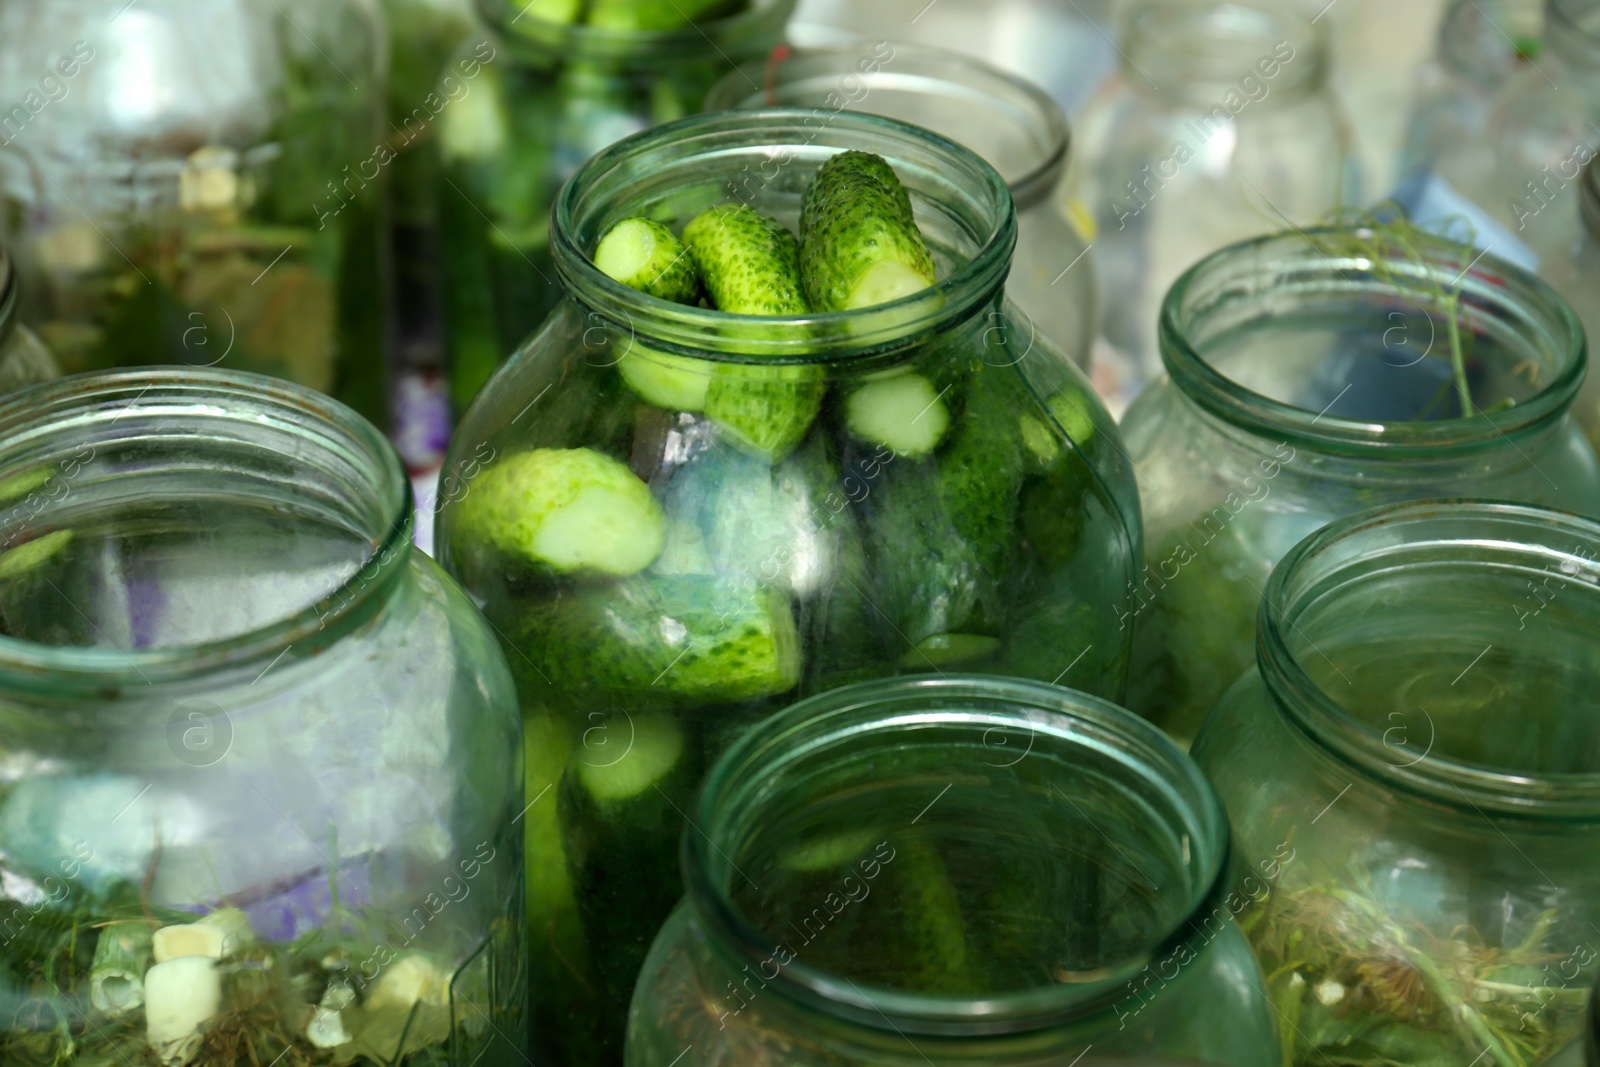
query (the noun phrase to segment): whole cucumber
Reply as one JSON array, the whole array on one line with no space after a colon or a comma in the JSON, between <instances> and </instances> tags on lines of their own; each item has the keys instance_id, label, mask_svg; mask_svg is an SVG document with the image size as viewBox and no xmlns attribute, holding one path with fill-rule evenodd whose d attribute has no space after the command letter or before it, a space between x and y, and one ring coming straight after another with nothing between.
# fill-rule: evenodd
<instances>
[{"instance_id":1,"label":"whole cucumber","mask_svg":"<svg viewBox=\"0 0 1600 1067\"><path fill-rule=\"evenodd\" d=\"M806 296L815 311L841 311L874 306L917 293L935 284L935 269L931 254L915 221L908 194L890 166L880 156L848 150L831 158L821 167L803 197L801 220L801 276Z\"/></svg>"}]
</instances>

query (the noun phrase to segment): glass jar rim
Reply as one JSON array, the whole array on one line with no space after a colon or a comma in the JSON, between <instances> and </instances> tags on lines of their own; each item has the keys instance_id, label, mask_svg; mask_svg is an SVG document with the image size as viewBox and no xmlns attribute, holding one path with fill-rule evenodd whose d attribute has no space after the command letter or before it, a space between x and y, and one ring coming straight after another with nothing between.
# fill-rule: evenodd
<instances>
[{"instance_id":1,"label":"glass jar rim","mask_svg":"<svg viewBox=\"0 0 1600 1067\"><path fill-rule=\"evenodd\" d=\"M1345 275L1341 264L1358 273L1371 269L1365 256L1336 256L1317 248L1311 239L1363 232L1359 227L1319 226L1250 238L1214 251L1184 271L1162 300L1158 325L1161 360L1175 387L1189 399L1223 421L1255 434L1272 435L1324 451L1370 457L1402 458L1446 449L1469 450L1489 447L1520 434L1549 427L1568 412L1585 375L1587 356L1585 334L1575 312L1548 284L1534 274L1487 252L1478 254L1451 284L1483 301L1486 308L1530 307L1529 317L1542 322L1559 350L1549 353L1560 362L1551 381L1532 396L1505 409L1478 412L1470 417L1422 421L1364 421L1300 408L1246 388L1216 369L1188 338L1195 319L1186 303L1203 284L1228 278L1230 271L1266 252L1278 252L1286 263L1290 253L1305 257L1303 247L1318 253L1327 266L1306 260L1331 277ZM1436 259L1461 246L1429 234L1407 238ZM1388 268L1408 277L1415 272L1411 263L1390 257ZM1245 299L1261 299L1266 289Z\"/></svg>"},{"instance_id":2,"label":"glass jar rim","mask_svg":"<svg viewBox=\"0 0 1600 1067\"><path fill-rule=\"evenodd\" d=\"M35 386L0 400L0 471L19 449L115 423L133 410L146 420L185 415L244 425L274 424L286 432L315 427L324 435L323 445L343 451L341 458L362 468L373 514L383 516L366 532L374 544L371 553L346 581L322 598L284 616L234 636L191 644L123 650L98 646L45 645L0 634L0 678L22 685L32 681L74 679L93 689L173 683L216 672L245 670L283 657L294 645L309 641L322 648L361 622L404 567L380 566L370 577L362 577L375 561L403 563L410 550L414 519L411 486L398 454L382 433L349 407L306 386L251 372L167 367L134 369L76 375Z\"/></svg>"},{"instance_id":3,"label":"glass jar rim","mask_svg":"<svg viewBox=\"0 0 1600 1067\"><path fill-rule=\"evenodd\" d=\"M1276 41L1289 44L1295 50L1290 59L1298 59L1301 49L1309 53L1289 78L1271 82L1277 92L1261 97L1261 102L1285 95L1304 96L1326 83L1329 45L1326 30L1314 19L1288 5L1274 4L1267 0L1212 0L1197 4L1191 0L1139 0L1128 5L1119 25L1120 52L1127 81L1147 86L1156 94L1191 104L1217 104L1228 91L1238 89L1241 78L1256 73L1247 60L1243 68L1232 55L1215 68L1196 63L1175 85L1163 74L1164 84L1158 84L1136 61L1141 41L1156 43L1155 33L1175 32L1181 23L1192 31L1176 38L1176 43L1192 46L1199 37L1197 29L1216 27L1215 38L1233 37L1239 45L1251 41L1271 49ZM1161 68L1164 73L1179 66L1171 54L1164 54ZM1258 58L1280 58L1280 72L1292 64L1268 51ZM1168 52L1164 41L1156 51Z\"/></svg>"},{"instance_id":4,"label":"glass jar rim","mask_svg":"<svg viewBox=\"0 0 1600 1067\"><path fill-rule=\"evenodd\" d=\"M1008 186L994 168L970 150L921 127L878 116L842 110L826 113L821 127L806 125L817 113L803 108L717 111L686 118L621 139L587 161L560 190L552 210L551 241L555 267L569 294L609 322L626 328L634 340L642 333L652 346L709 361L761 365L828 365L902 349L968 320L1002 291L1018 233ZM922 178L957 207L964 205L975 255L925 290L886 304L854 310L790 316L737 315L664 300L633 289L604 275L589 257L604 227L620 220L627 197L605 188L607 181L628 182L631 191L647 176L661 181L675 150L694 149L686 158L731 168L741 156L776 160L779 168L807 153L818 159L864 145L889 156L916 203Z\"/></svg>"},{"instance_id":5,"label":"glass jar rim","mask_svg":"<svg viewBox=\"0 0 1600 1067\"><path fill-rule=\"evenodd\" d=\"M891 48L896 69L872 72L873 77L888 75L890 83L908 77L937 81L963 91L963 99L983 101L996 110L1018 111L1025 107L1030 124L1040 133L1039 150L1014 178L1003 174L1018 212L1053 193L1066 168L1070 147L1070 125L1060 105L1042 89L1030 81L970 55L932 46L892 40L873 41L863 40L854 44L791 48L782 55L745 63L722 77L707 96L706 110L715 111L746 107L751 100L761 99L767 107L779 107L779 88L790 75L811 78L825 74L862 74L848 65L884 46ZM906 69L902 59L911 60L911 70Z\"/></svg>"},{"instance_id":6,"label":"glass jar rim","mask_svg":"<svg viewBox=\"0 0 1600 1067\"><path fill-rule=\"evenodd\" d=\"M1476 560L1492 551L1503 560L1562 557L1593 577L1590 584L1600 584L1600 523L1572 514L1517 503L1481 500L1424 500L1381 505L1331 522L1293 547L1272 570L1257 613L1257 665L1264 683L1289 722L1313 745L1363 775L1447 807L1521 817L1600 818L1600 773L1531 775L1426 753L1417 760L1397 764L1385 733L1353 715L1312 678L1292 649L1290 630L1300 634L1299 610L1345 580L1362 580L1366 571L1349 579L1350 557L1364 545L1399 550L1413 543L1396 539L1434 532L1429 545L1469 546ZM1584 559L1540 539L1556 533L1594 547L1596 559Z\"/></svg>"},{"instance_id":7,"label":"glass jar rim","mask_svg":"<svg viewBox=\"0 0 1600 1067\"><path fill-rule=\"evenodd\" d=\"M779 32L792 15L799 0L751 0L750 6L733 14L690 22L686 27L664 30L619 30L580 24L560 24L532 18L519 27L534 0L477 0L476 9L484 24L497 31L513 53L566 60L610 62L644 62L682 59L684 51L700 51ZM518 14L506 19L507 7L518 8Z\"/></svg>"},{"instance_id":8,"label":"glass jar rim","mask_svg":"<svg viewBox=\"0 0 1600 1067\"><path fill-rule=\"evenodd\" d=\"M1105 700L1064 687L1024 679L971 674L898 677L849 685L805 699L752 726L721 756L705 777L681 840L682 869L689 900L712 943L729 958L758 966L772 954L771 943L743 916L712 872L719 856L733 870L732 842L716 840L728 828L728 811L747 821L782 798L771 785L787 767L843 742L858 746L867 735L911 736L931 725L981 727L985 746L996 729L1028 733L1030 754L1039 738L1050 737L1062 751L1092 751L1116 760L1128 779L1158 788L1170 806L1165 814L1183 825L1185 862L1199 871L1190 882L1181 915L1133 956L1105 966L1106 979L1009 992L982 998L955 998L871 989L795 958L770 983L792 1000L817 1008L846 1025L951 1037L1015 1035L1038 1032L1107 1010L1127 997L1127 980L1197 937L1221 906L1232 855L1230 829L1220 800L1199 767L1154 725ZM961 706L930 707L944 700Z\"/></svg>"},{"instance_id":9,"label":"glass jar rim","mask_svg":"<svg viewBox=\"0 0 1600 1067\"><path fill-rule=\"evenodd\" d=\"M4 247L0 247L0 344L5 343L15 329L19 298L19 282L10 256Z\"/></svg>"}]
</instances>

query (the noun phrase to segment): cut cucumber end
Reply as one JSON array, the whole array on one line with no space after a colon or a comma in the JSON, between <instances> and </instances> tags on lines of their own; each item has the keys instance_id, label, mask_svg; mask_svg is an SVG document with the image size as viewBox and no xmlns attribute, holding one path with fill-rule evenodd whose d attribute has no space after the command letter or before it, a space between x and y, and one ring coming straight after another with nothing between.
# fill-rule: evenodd
<instances>
[{"instance_id":1,"label":"cut cucumber end","mask_svg":"<svg viewBox=\"0 0 1600 1067\"><path fill-rule=\"evenodd\" d=\"M787 594L774 588L769 594L767 609L771 624L775 686L773 693L786 692L796 686L800 679L802 662L801 643L796 622Z\"/></svg>"},{"instance_id":2,"label":"cut cucumber end","mask_svg":"<svg viewBox=\"0 0 1600 1067\"><path fill-rule=\"evenodd\" d=\"M900 664L902 668L914 670L919 668L940 667L972 661L992 654L1001 648L1001 641L997 638L981 635L954 633L930 635L919 642L901 658Z\"/></svg>"},{"instance_id":3,"label":"cut cucumber end","mask_svg":"<svg viewBox=\"0 0 1600 1067\"><path fill-rule=\"evenodd\" d=\"M927 378L912 372L868 382L851 394L846 404L846 421L851 432L858 437L889 448L899 456L918 457L933 451L943 439L950 425L950 415L940 393Z\"/></svg>"},{"instance_id":4,"label":"cut cucumber end","mask_svg":"<svg viewBox=\"0 0 1600 1067\"><path fill-rule=\"evenodd\" d=\"M858 278L847 303L847 309L852 310L876 306L917 294L930 287L935 279L923 275L898 259L883 259L871 265Z\"/></svg>"},{"instance_id":5,"label":"cut cucumber end","mask_svg":"<svg viewBox=\"0 0 1600 1067\"><path fill-rule=\"evenodd\" d=\"M659 555L665 543L665 520L660 508L652 499L645 503L633 491L592 484L581 488L569 504L553 511L541 523L532 540L533 553L559 570L593 569L617 575L632 575L650 565Z\"/></svg>"},{"instance_id":6,"label":"cut cucumber end","mask_svg":"<svg viewBox=\"0 0 1600 1067\"><path fill-rule=\"evenodd\" d=\"M631 279L649 267L656 250L657 242L655 231L647 220L640 218L627 218L616 224L601 240L596 250L593 262L597 269L613 279L628 284Z\"/></svg>"},{"instance_id":7,"label":"cut cucumber end","mask_svg":"<svg viewBox=\"0 0 1600 1067\"><path fill-rule=\"evenodd\" d=\"M38 567L56 555L67 546L74 536L73 531L64 529L54 531L19 545L0 554L0 580L12 579Z\"/></svg>"},{"instance_id":8,"label":"cut cucumber end","mask_svg":"<svg viewBox=\"0 0 1600 1067\"><path fill-rule=\"evenodd\" d=\"M713 367L709 362L656 351L635 342L628 353L616 364L619 374L634 393L648 403L667 410L697 413L704 410Z\"/></svg>"},{"instance_id":9,"label":"cut cucumber end","mask_svg":"<svg viewBox=\"0 0 1600 1067\"><path fill-rule=\"evenodd\" d=\"M672 715L658 713L637 715L630 718L633 729L626 752L619 758L602 753L591 763L586 753L577 756L574 763L580 782L587 792L597 800L615 802L636 796L666 778L683 757L685 744L682 729Z\"/></svg>"},{"instance_id":10,"label":"cut cucumber end","mask_svg":"<svg viewBox=\"0 0 1600 1067\"><path fill-rule=\"evenodd\" d=\"M856 862L866 856L882 838L881 831L876 828L850 830L809 840L786 851L779 864L789 870L809 872L825 871L854 866Z\"/></svg>"}]
</instances>

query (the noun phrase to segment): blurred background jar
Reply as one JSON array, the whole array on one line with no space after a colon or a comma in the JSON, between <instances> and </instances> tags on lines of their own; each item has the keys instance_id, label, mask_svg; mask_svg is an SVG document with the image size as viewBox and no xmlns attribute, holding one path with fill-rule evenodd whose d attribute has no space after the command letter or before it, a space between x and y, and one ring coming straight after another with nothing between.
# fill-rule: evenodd
<instances>
[{"instance_id":1,"label":"blurred background jar","mask_svg":"<svg viewBox=\"0 0 1600 1067\"><path fill-rule=\"evenodd\" d=\"M411 494L396 452L371 423L303 386L236 372L169 367L63 380L0 401L0 898L0 1063L92 1066L118 1062L228 1067L244 1064L521 1064L525 1039L521 740L512 679L491 632L465 595L411 543Z\"/></svg>"},{"instance_id":2,"label":"blurred background jar","mask_svg":"<svg viewBox=\"0 0 1600 1067\"><path fill-rule=\"evenodd\" d=\"M1567 299L1582 321L1591 347L1600 343L1600 164L1592 160L1584 169L1578 193L1581 229L1560 253L1546 258L1541 271L1553 287ZM1586 377L1574 407L1574 414L1593 444L1600 450L1600 375L1591 374Z\"/></svg>"},{"instance_id":3,"label":"blurred background jar","mask_svg":"<svg viewBox=\"0 0 1600 1067\"><path fill-rule=\"evenodd\" d=\"M31 330L17 320L19 297L19 282L8 255L0 246L0 395L59 377L61 372L55 358Z\"/></svg>"},{"instance_id":4,"label":"blurred background jar","mask_svg":"<svg viewBox=\"0 0 1600 1067\"><path fill-rule=\"evenodd\" d=\"M637 131L698 112L711 86L734 65L764 55L781 40L795 0L609 0L587 12L588 23L576 22L581 6L573 0L478 0L479 12L493 33L459 58L474 65L472 93L440 116L445 179L439 190L445 238L443 274L451 399L462 412L486 380L544 319L561 297L549 245L550 208L558 189L593 153Z\"/></svg>"},{"instance_id":5,"label":"blurred background jar","mask_svg":"<svg viewBox=\"0 0 1600 1067\"><path fill-rule=\"evenodd\" d=\"M831 112L848 109L888 116L932 130L972 149L996 168L1009 185L1017 217L1018 241L1006 292L1024 314L1023 329L1036 328L1080 366L1087 368L1096 331L1097 295L1092 258L1056 194L1068 160L1069 130L1059 106L1039 88L980 61L959 54L893 41L878 41L847 47L799 51L747 64L723 77L706 100L706 111L764 107L806 107Z\"/></svg>"},{"instance_id":6,"label":"blurred background jar","mask_svg":"<svg viewBox=\"0 0 1600 1067\"><path fill-rule=\"evenodd\" d=\"M382 426L389 424L384 354L385 282L379 192L391 154L382 142L386 63L381 20L372 0L77 0L7 4L0 11L0 176L6 200L5 238L22 281L21 320L37 332L68 372L163 363L214 365L281 376L332 394Z\"/></svg>"},{"instance_id":7,"label":"blurred background jar","mask_svg":"<svg viewBox=\"0 0 1600 1067\"><path fill-rule=\"evenodd\" d=\"M1267 877L1231 866L1227 821L1206 778L1161 732L1115 705L1046 683L957 675L857 684L799 703L752 729L710 770L682 838L684 899L652 946L630 1013L627 1067L667 1067L690 1046L712 1063L1028 1064L1080 1062L1085 1056L1161 1055L1236 1067L1275 1067L1280 1055L1262 978L1240 930L1249 912L1264 906Z\"/></svg>"},{"instance_id":8,"label":"blurred background jar","mask_svg":"<svg viewBox=\"0 0 1600 1067\"><path fill-rule=\"evenodd\" d=\"M482 391L457 433L443 471L438 558L481 603L513 661L529 735L551 739L528 767L528 797L551 793L524 821L535 855L565 857L529 871L535 1059L583 1067L621 1063L628 1001L649 944L680 896L671 878L683 812L708 763L744 729L799 699L855 680L952 669L1041 678L1114 699L1123 691L1130 634L1117 628L1114 602L1140 554L1137 493L1115 426L1079 369L1046 339L1020 329L1003 297L1016 230L1004 179L974 153L915 126L845 110L823 124L810 110L716 111L635 135L598 154L564 187L552 219L563 302ZM903 182L941 279L929 291L886 305L830 314L757 318L661 301L611 281L589 261L604 232L619 219L647 212L672 227L736 196L793 228L803 192L823 162L848 149L881 154ZM933 428L924 440L893 443L848 416L859 390L888 380L927 390L914 417Z\"/></svg>"},{"instance_id":9,"label":"blurred background jar","mask_svg":"<svg viewBox=\"0 0 1600 1067\"><path fill-rule=\"evenodd\" d=\"M1079 136L1065 191L1069 216L1093 218L1090 235L1102 292L1102 330L1120 358L1112 405L1118 411L1160 369L1155 338L1161 299L1178 275L1206 253L1253 234L1314 222L1342 202L1359 202L1344 125L1327 83L1328 57L1324 30L1292 4L1252 1L1141 0L1126 7L1119 32L1122 67L1101 89L1074 124Z\"/></svg>"},{"instance_id":10,"label":"blurred background jar","mask_svg":"<svg viewBox=\"0 0 1600 1067\"><path fill-rule=\"evenodd\" d=\"M1222 691L1248 666L1254 648L1256 605L1274 563L1297 542L1333 519L1385 501L1455 495L1517 500L1600 516L1600 461L1569 413L1587 366L1583 331L1573 311L1546 283L1491 254L1390 227L1297 231L1242 242L1207 257L1175 283L1161 312L1162 354L1169 377L1146 390L1121 423L1141 492L1146 533L1145 567L1125 593L1122 620L1136 631L1128 705L1187 741Z\"/></svg>"},{"instance_id":11,"label":"blurred background jar","mask_svg":"<svg viewBox=\"0 0 1600 1067\"><path fill-rule=\"evenodd\" d=\"M1596 636L1600 620L1600 526L1585 519L1523 506L1433 501L1377 509L1331 524L1290 551L1264 587L1256 665L1218 703L1195 742L1193 756L1217 786L1233 824L1238 855L1246 865L1290 848L1267 905L1247 924L1296 1063L1543 1063L1583 1033L1589 991L1600 971L1600 724L1592 710L1600 673Z\"/></svg>"}]
</instances>

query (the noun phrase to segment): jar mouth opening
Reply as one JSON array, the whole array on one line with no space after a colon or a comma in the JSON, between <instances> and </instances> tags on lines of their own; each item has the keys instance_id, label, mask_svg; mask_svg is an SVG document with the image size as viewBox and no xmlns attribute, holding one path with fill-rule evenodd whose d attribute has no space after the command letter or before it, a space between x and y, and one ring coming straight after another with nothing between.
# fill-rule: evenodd
<instances>
[{"instance_id":1,"label":"jar mouth opening","mask_svg":"<svg viewBox=\"0 0 1600 1067\"><path fill-rule=\"evenodd\" d=\"M1016 224L1008 188L996 170L969 150L921 128L877 116L840 110L765 109L696 115L625 138L590 159L560 191L553 210L552 244L556 269L573 297L626 337L620 343L646 342L648 346L715 362L793 365L831 364L906 348L967 320L1001 293L1016 240ZM795 228L800 198L812 175L829 157L849 149L871 150L887 159L904 183L941 275L932 287L892 302L857 310L773 317L730 314L654 298L612 280L594 266L590 257L601 236L620 219L637 214L682 224L712 204L741 200Z\"/></svg>"},{"instance_id":2,"label":"jar mouth opening","mask_svg":"<svg viewBox=\"0 0 1600 1067\"><path fill-rule=\"evenodd\" d=\"M1520 816L1600 817L1600 774L1589 771L1600 744L1600 713L1592 704L1597 677L1582 670L1581 649L1589 647L1582 620L1600 611L1600 524L1577 516L1513 503L1440 500L1381 506L1331 523L1294 547L1272 571L1258 614L1258 665L1264 682L1289 720L1311 743L1363 774L1450 808ZM1547 691L1514 687L1536 676Z\"/></svg>"},{"instance_id":3,"label":"jar mouth opening","mask_svg":"<svg viewBox=\"0 0 1600 1067\"><path fill-rule=\"evenodd\" d=\"M1298 12L1256 0L1143 0L1129 8L1121 27L1123 65L1127 79L1171 100L1238 111L1225 102L1231 92L1254 107L1273 105L1273 97L1289 93L1303 94L1321 84L1325 76L1327 45L1323 26Z\"/></svg>"},{"instance_id":4,"label":"jar mouth opening","mask_svg":"<svg viewBox=\"0 0 1600 1067\"><path fill-rule=\"evenodd\" d=\"M251 373L206 369L151 368L72 376L26 390L0 401L0 559L20 548L58 537L63 548L82 530L120 539L131 524L150 522L150 509L209 508L210 521L244 519L238 529L254 532L270 521L323 523L340 531L347 559L330 552L317 582L272 596L260 614L237 613L217 632L210 618L173 640L165 629L159 639L112 641L81 608L78 613L99 639L96 643L55 643L0 633L0 676L17 689L76 682L87 688L142 686L275 663L295 646L318 651L361 622L406 564L413 530L411 487L397 453L377 429L343 404L302 385ZM122 577L130 618L137 616L141 580L160 601L160 580L130 572ZM202 583L196 610L242 594ZM305 501L304 515L291 505Z\"/></svg>"},{"instance_id":5,"label":"jar mouth opening","mask_svg":"<svg viewBox=\"0 0 1600 1067\"><path fill-rule=\"evenodd\" d=\"M928 127L954 141L969 146L996 167L1009 186L1018 211L1043 199L1053 191L1065 170L1070 140L1068 120L1053 98L1029 82L965 54L905 42L882 40L849 45L792 49L742 65L721 78L706 100L707 111L764 107L829 107L832 99L843 99L851 108Z\"/></svg>"},{"instance_id":6,"label":"jar mouth opening","mask_svg":"<svg viewBox=\"0 0 1600 1067\"><path fill-rule=\"evenodd\" d=\"M1507 261L1434 236L1409 234L1402 237L1362 227L1327 226L1248 239L1212 253L1187 270L1166 294L1159 318L1160 354L1175 387L1210 414L1250 432L1366 458L1392 458L1495 446L1520 433L1551 427L1569 410L1584 376L1587 358L1584 333L1574 312L1544 281ZM1473 411L1464 417L1453 370L1452 337L1458 337Z\"/></svg>"},{"instance_id":7,"label":"jar mouth opening","mask_svg":"<svg viewBox=\"0 0 1600 1067\"><path fill-rule=\"evenodd\" d=\"M1132 997L1128 979L1203 936L1215 920L1231 845L1222 806L1198 768L1154 726L1100 699L1041 683L972 674L860 683L800 702L751 729L715 764L696 801L692 830L683 836L683 864L690 902L719 953L759 971L782 995L873 1033L966 1036L1027 1033L1100 1012ZM790 873L796 866L834 880L840 873L815 857L842 859L842 891L862 909L875 891L894 898L896 876L923 885L934 871L945 876L956 915L972 913L982 896L971 867L954 863L968 838L989 849L984 866L1005 867L1026 849L1026 868L1059 893L1072 876L1105 884L1099 895L1075 884L1093 911L1066 922L1052 906L1050 925L1100 932L1093 950L1047 955L1058 963L1047 973L1029 968L1027 983L952 995L922 992L858 970L859 943L810 946L828 932L814 925L811 895ZM1062 830L1053 847L973 823L984 809L1044 834ZM1007 897L1006 916L1020 924L1030 909ZM856 837L880 864L853 863ZM1169 893L1161 908L1144 910L1131 896L1151 902ZM783 962L776 942L789 945L791 958ZM1080 850L1091 841L1098 858Z\"/></svg>"},{"instance_id":8,"label":"jar mouth opening","mask_svg":"<svg viewBox=\"0 0 1600 1067\"><path fill-rule=\"evenodd\" d=\"M752 0L748 8L731 14L689 22L688 26L659 30L631 30L604 28L580 23L558 23L529 14L537 0L477 0L477 11L486 24L499 32L511 49L550 59L621 63L681 60L686 50L697 51L772 36L776 41L793 12L798 0Z\"/></svg>"}]
</instances>

